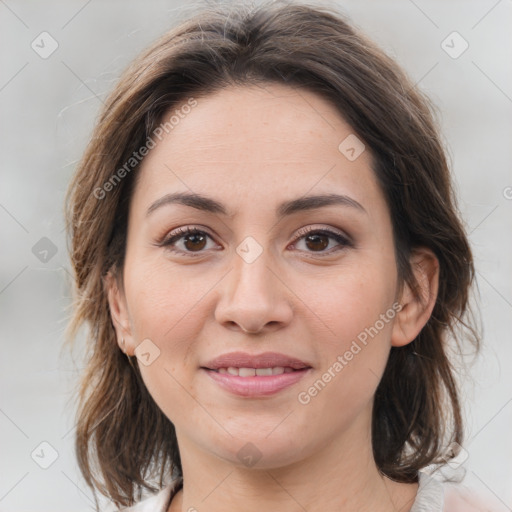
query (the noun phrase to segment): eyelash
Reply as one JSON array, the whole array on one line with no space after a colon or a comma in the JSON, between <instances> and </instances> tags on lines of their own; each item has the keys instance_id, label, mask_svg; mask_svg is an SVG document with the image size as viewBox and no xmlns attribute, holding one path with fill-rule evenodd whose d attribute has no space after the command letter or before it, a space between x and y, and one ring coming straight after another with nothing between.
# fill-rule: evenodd
<instances>
[{"instance_id":1,"label":"eyelash","mask_svg":"<svg viewBox=\"0 0 512 512\"><path fill-rule=\"evenodd\" d=\"M294 244L301 239L312 234L317 234L326 235L339 243L342 247L337 249L326 251L328 252L319 252L311 251L311 254L318 255L321 257L328 255L348 247L353 247L353 243L349 239L349 238L339 233L325 228L319 229L301 228L298 232L298 236L291 242ZM191 257L197 257L202 255L204 251L195 252L178 250L172 245L177 241L189 234L203 234L207 236L211 239L212 238L206 231L188 226L184 228L178 228L165 239L157 245L164 247L172 252Z\"/></svg>"}]
</instances>

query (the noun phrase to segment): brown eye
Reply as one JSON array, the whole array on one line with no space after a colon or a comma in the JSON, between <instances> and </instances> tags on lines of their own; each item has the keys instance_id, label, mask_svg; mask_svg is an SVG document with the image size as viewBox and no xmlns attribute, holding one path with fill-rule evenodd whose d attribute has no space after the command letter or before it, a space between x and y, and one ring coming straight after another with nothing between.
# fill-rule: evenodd
<instances>
[{"instance_id":1,"label":"brown eye","mask_svg":"<svg viewBox=\"0 0 512 512\"><path fill-rule=\"evenodd\" d=\"M299 235L303 235L296 238L294 245L296 245L300 242L304 244L305 249L300 249L310 253L317 253L322 256L353 246L353 245L349 238L340 233L325 229L322 230L306 228L299 231ZM332 241L336 242L330 250L327 250Z\"/></svg>"},{"instance_id":2,"label":"brown eye","mask_svg":"<svg viewBox=\"0 0 512 512\"><path fill-rule=\"evenodd\" d=\"M207 233L196 228L187 227L186 229L180 228L176 230L165 240L160 244L173 252L190 255L190 253L201 253L206 248L208 241L211 237Z\"/></svg>"},{"instance_id":3,"label":"brown eye","mask_svg":"<svg viewBox=\"0 0 512 512\"><path fill-rule=\"evenodd\" d=\"M184 245L186 249L191 251L200 250L206 245L206 238L204 235L197 233L191 233L193 234L188 234L183 237Z\"/></svg>"},{"instance_id":4,"label":"brown eye","mask_svg":"<svg viewBox=\"0 0 512 512\"><path fill-rule=\"evenodd\" d=\"M312 234L305 237L305 241L308 248L314 251L321 251L328 247L329 243L329 236L322 234Z\"/></svg>"}]
</instances>

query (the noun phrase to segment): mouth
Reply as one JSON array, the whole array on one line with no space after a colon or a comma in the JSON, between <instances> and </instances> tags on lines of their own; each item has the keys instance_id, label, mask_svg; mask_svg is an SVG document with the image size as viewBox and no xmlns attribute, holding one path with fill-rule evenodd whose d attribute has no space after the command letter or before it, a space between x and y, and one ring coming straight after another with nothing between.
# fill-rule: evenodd
<instances>
[{"instance_id":1,"label":"mouth","mask_svg":"<svg viewBox=\"0 0 512 512\"><path fill-rule=\"evenodd\" d=\"M241 367L228 367L215 369L204 367L201 368L212 371L220 374L224 374L246 378L249 377L263 377L267 376L278 375L300 371L310 368L311 367L307 367L296 369L289 367L278 366L274 367L257 368Z\"/></svg>"},{"instance_id":2,"label":"mouth","mask_svg":"<svg viewBox=\"0 0 512 512\"><path fill-rule=\"evenodd\" d=\"M223 390L239 396L249 397L268 396L295 384L313 370L312 366L307 362L291 355L275 352L267 352L256 354L240 351L224 353L200 366L200 371Z\"/></svg>"},{"instance_id":3,"label":"mouth","mask_svg":"<svg viewBox=\"0 0 512 512\"><path fill-rule=\"evenodd\" d=\"M232 367L213 369L201 367L201 371L205 373L207 377L223 390L227 391L231 394L247 398L268 397L277 393L297 383L314 369L310 367L306 367L299 369L294 369L290 367L276 367L260 368Z\"/></svg>"}]
</instances>

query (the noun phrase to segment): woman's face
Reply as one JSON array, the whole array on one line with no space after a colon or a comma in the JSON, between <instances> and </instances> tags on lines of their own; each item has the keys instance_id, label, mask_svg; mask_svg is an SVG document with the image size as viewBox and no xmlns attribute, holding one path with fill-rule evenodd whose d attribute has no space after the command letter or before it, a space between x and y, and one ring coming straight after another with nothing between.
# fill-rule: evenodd
<instances>
[{"instance_id":1,"label":"woman's face","mask_svg":"<svg viewBox=\"0 0 512 512\"><path fill-rule=\"evenodd\" d=\"M181 110L181 117L143 160L130 208L123 286L109 295L119 337L124 337L128 354L136 353L143 380L158 406L175 425L180 446L233 463L271 468L305 459L334 442L356 447L369 441L372 400L394 340L400 299L389 211L371 167L371 156L332 106L312 92L271 84L261 87L228 88L197 101L193 108ZM261 371L242 370L242 376L211 370L213 358L239 351L250 357L271 352L278 356L251 361L221 361L218 365L253 368ZM306 369L290 371L280 356L299 360ZM181 234L176 230L193 229L200 233ZM174 194L182 194L182 200L172 200Z\"/></svg>"}]
</instances>

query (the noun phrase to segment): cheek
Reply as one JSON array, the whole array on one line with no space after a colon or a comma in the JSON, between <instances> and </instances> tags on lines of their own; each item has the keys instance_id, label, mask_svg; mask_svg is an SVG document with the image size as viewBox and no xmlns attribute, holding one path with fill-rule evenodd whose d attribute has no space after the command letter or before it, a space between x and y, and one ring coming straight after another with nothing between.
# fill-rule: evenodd
<instances>
[{"instance_id":1,"label":"cheek","mask_svg":"<svg viewBox=\"0 0 512 512\"><path fill-rule=\"evenodd\" d=\"M312 298L328 324L335 335L334 346L343 346L346 342L356 338L362 332L376 323L392 306L395 298L396 276L392 269L376 264L350 268L326 281L321 295L316 292ZM384 325L378 324L379 331L389 335L391 322L387 321Z\"/></svg>"},{"instance_id":2,"label":"cheek","mask_svg":"<svg viewBox=\"0 0 512 512\"><path fill-rule=\"evenodd\" d=\"M192 267L174 269L165 261L152 261L139 258L136 264L126 265L125 286L130 314L134 345L151 342L150 346L156 355L149 365L144 365L139 359L138 364L144 383L155 401L172 421L175 412L190 408L195 392L190 385L190 379L196 370L197 364L197 355L204 347L199 348L198 344L208 313L205 309L208 295L218 281L218 276L199 272Z\"/></svg>"},{"instance_id":3,"label":"cheek","mask_svg":"<svg viewBox=\"0 0 512 512\"><path fill-rule=\"evenodd\" d=\"M389 268L386 273L378 265L370 270L355 272L341 276L332 281L323 300L317 299L316 305L329 329L329 335L325 337L320 347L322 364L319 388L324 384L331 389L326 395L333 394L332 398L338 401L342 399L344 403L353 403L371 399L385 367L391 346L391 331L396 314L395 293L395 276Z\"/></svg>"},{"instance_id":4,"label":"cheek","mask_svg":"<svg viewBox=\"0 0 512 512\"><path fill-rule=\"evenodd\" d=\"M157 261L149 261L139 260L139 264L131 266L132 270L126 277L127 282L126 286L134 337L138 340L149 338L159 345L167 346L183 336L176 337L176 332L193 334L194 327L199 328L201 323L194 321L202 312L202 300L205 296L215 285L218 280L218 276L200 272L191 266L187 268L174 267L161 258Z\"/></svg>"}]
</instances>

